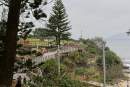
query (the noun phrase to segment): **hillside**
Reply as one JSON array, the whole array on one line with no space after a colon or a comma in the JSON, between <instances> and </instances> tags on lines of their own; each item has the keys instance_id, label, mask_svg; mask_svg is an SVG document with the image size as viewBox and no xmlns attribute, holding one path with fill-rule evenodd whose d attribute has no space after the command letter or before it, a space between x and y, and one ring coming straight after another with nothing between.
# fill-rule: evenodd
<instances>
[{"instance_id":1,"label":"hillside","mask_svg":"<svg viewBox=\"0 0 130 87\"><path fill-rule=\"evenodd\" d=\"M66 53L68 54L63 54L61 57L61 72L59 76L58 71L58 66L57 59L53 59L49 60L38 66L40 69L41 74L38 73L36 68L31 69L31 71L26 73L30 73L29 77L31 78L31 81L27 81L26 84L26 85L30 85L30 87L42 87L42 86L46 87L50 86L57 87L92 87L88 84L87 84L83 82L93 81L102 83L103 81L103 75L102 54L102 50L93 40L89 39L85 40L83 39L75 42L76 44L77 42L82 50L74 52ZM106 48L106 57L107 83L112 84L117 81L121 79L123 79L122 67L122 63L119 57L107 47ZM32 74L29 72L32 72L36 74Z\"/></svg>"}]
</instances>

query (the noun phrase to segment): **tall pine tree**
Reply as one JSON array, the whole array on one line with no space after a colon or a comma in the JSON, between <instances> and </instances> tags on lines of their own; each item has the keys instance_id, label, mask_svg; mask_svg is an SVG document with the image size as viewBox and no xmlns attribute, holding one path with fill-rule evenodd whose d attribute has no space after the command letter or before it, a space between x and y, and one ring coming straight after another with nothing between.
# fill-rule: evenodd
<instances>
[{"instance_id":1,"label":"tall pine tree","mask_svg":"<svg viewBox=\"0 0 130 87\"><path fill-rule=\"evenodd\" d=\"M59 45L61 44L61 40L63 40L68 39L71 34L70 35L69 31L71 28L69 25L68 16L67 16L65 8L63 4L62 0L56 0L55 2L52 10L53 12L50 17L48 22L50 23L47 24L48 30L48 35L51 36L55 37L56 41L56 44Z\"/></svg>"},{"instance_id":2,"label":"tall pine tree","mask_svg":"<svg viewBox=\"0 0 130 87\"><path fill-rule=\"evenodd\" d=\"M32 13L33 13L33 16L37 19L35 20L39 20L42 17L46 17L46 14L43 12L42 11L39 7L39 5L46 5L47 3L48 2L43 3L42 4L43 0L1 0L0 2L0 6L2 5L7 6L7 7L9 10L7 19L7 23L6 21L4 21L5 23L3 24L3 21L2 24L0 22L0 26L1 25L5 25L6 27L5 29L4 27L5 34L5 36L4 37L0 35L0 83L0 87L11 87L13 76L13 71L15 59L16 53L17 37L18 32L21 31L21 29L19 29L20 26L19 25L20 19L19 21L20 14L23 14L21 13L28 11L26 10L30 8ZM31 31L30 30L28 31L24 31L23 29L30 28L30 25L31 24L32 25L31 21L30 23L25 23L22 25L22 29L23 30L22 32L26 34L29 34L27 33ZM1 26L0 32L4 33L2 28L4 28L2 27ZM29 3L29 8L27 7L28 5ZM1 50L2 49L4 48L4 50ZM27 26L25 25L29 25L29 26ZM30 14L29 12L28 15ZM2 43L4 42L5 44ZM29 2L30 1L32 2ZM24 28L23 27L24 25ZM2 29L2 32L1 30Z\"/></svg>"}]
</instances>

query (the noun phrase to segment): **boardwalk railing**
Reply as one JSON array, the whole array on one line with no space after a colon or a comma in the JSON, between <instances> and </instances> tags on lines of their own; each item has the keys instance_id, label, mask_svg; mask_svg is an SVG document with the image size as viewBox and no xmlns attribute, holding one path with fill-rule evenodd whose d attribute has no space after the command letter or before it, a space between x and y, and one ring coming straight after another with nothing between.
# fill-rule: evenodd
<instances>
[{"instance_id":1,"label":"boardwalk railing","mask_svg":"<svg viewBox=\"0 0 130 87\"><path fill-rule=\"evenodd\" d=\"M52 59L56 58L57 52L58 51L53 51L55 52L50 52L46 53L41 56L39 56L35 58L32 59L32 61L34 64L35 65L41 64L41 63L46 61ZM75 47L64 47L60 49L60 54L65 53L72 52L80 50L79 49Z\"/></svg>"}]
</instances>

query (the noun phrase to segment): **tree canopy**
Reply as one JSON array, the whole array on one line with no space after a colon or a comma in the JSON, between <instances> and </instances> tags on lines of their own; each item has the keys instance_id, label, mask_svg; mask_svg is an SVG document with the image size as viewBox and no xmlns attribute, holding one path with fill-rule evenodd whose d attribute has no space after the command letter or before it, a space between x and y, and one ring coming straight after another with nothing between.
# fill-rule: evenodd
<instances>
[{"instance_id":1,"label":"tree canopy","mask_svg":"<svg viewBox=\"0 0 130 87\"><path fill-rule=\"evenodd\" d=\"M0 6L2 6L2 5L6 7L7 7L8 11L8 15L7 19L6 17L7 21L5 20L6 24L5 22L6 28L5 28L6 30L5 35L5 39L3 37L0 39L0 43L2 38L3 39L5 40L4 48L4 50L0 53L0 56L4 56L5 57L0 57L0 87L10 87L12 82L13 73L13 69L15 60L16 53L17 37L19 31L23 33L20 34L26 37L29 32L31 31L30 28L31 27L33 27L33 24L30 22L23 22L20 20L20 16L24 13L26 14L26 18L28 16L29 18L29 15L33 14L33 17L37 20L38 20L43 17L47 17L47 16L39 6L41 5L43 6L47 4L47 2L46 1L38 0L3 0L1 1L0 2ZM1 54L1 53L5 53L3 54ZM3 32L2 30L1 32Z\"/></svg>"},{"instance_id":2,"label":"tree canopy","mask_svg":"<svg viewBox=\"0 0 130 87\"><path fill-rule=\"evenodd\" d=\"M71 29L71 25L70 27L68 19L67 17L69 16L67 16L65 8L63 4L62 0L56 0L53 7L52 11L53 11L48 21L47 27L48 27L47 31L48 29L48 35L50 36L54 36L56 40L56 44L59 45L60 45L60 41L63 39L68 39L70 35L71 35L69 31Z\"/></svg>"}]
</instances>

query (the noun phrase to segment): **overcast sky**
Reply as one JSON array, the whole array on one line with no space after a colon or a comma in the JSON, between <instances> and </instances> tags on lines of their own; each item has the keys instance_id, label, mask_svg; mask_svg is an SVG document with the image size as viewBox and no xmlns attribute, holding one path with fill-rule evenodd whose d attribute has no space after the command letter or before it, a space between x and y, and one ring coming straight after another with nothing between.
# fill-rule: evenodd
<instances>
[{"instance_id":1,"label":"overcast sky","mask_svg":"<svg viewBox=\"0 0 130 87\"><path fill-rule=\"evenodd\" d=\"M130 37L125 36L127 35L123 32L127 32L130 27L130 0L64 0L64 3L68 14L71 22L72 28L72 37L77 39L78 38L79 38L82 30L83 34L83 37L86 38L91 38L97 36L109 39L108 42L107 41L109 47L113 50L122 58L130 58L129 51L130 53L130 45L129 47L130 41ZM116 38L118 38L121 40L116 40ZM129 40L127 39L129 38ZM112 40L113 39L115 40Z\"/></svg>"},{"instance_id":2,"label":"overcast sky","mask_svg":"<svg viewBox=\"0 0 130 87\"><path fill-rule=\"evenodd\" d=\"M122 32L126 32L130 27L130 0L64 0L64 3L71 22L72 27L72 31L71 32L73 33L72 37L75 38L79 38L82 30L83 33L83 37L85 38L89 37L102 36L106 38L111 36Z\"/></svg>"}]
</instances>

